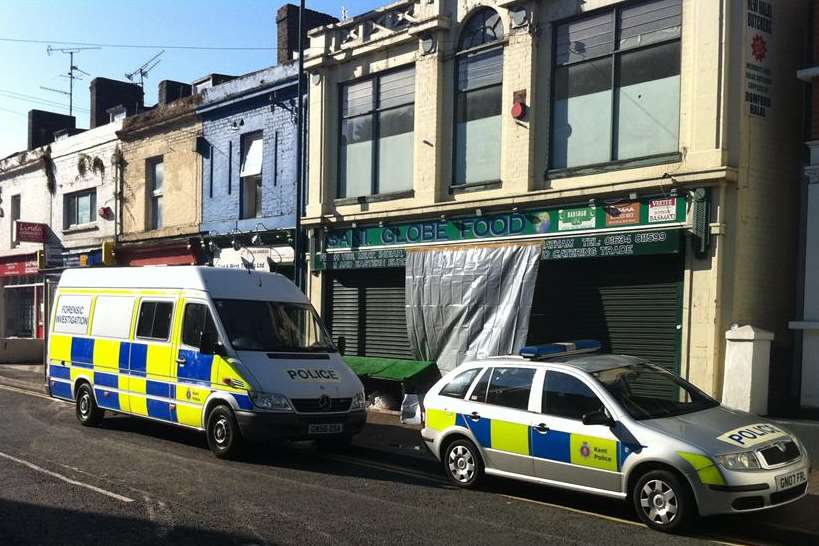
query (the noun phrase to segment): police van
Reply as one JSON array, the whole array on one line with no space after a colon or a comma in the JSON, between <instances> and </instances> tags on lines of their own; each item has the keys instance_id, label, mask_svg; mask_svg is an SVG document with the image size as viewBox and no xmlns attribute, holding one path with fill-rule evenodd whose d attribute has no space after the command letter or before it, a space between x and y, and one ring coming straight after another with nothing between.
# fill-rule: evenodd
<instances>
[{"instance_id":1,"label":"police van","mask_svg":"<svg viewBox=\"0 0 819 546\"><path fill-rule=\"evenodd\" d=\"M291 282L280 274L206 267L85 268L64 271L57 289L49 330L47 369L49 393L54 397L75 402L77 419L85 426L99 425L106 411L140 417L206 432L209 447L218 458L236 457L244 442L274 439L313 439L328 443L347 443L365 424L364 389L357 376L346 366L309 301Z\"/></svg>"},{"instance_id":2,"label":"police van","mask_svg":"<svg viewBox=\"0 0 819 546\"><path fill-rule=\"evenodd\" d=\"M591 340L526 347L519 356L498 357L467 363L444 376L424 397L422 437L454 485L473 488L485 473L630 501L644 524L662 531L680 531L698 515L751 512L780 506L805 496L810 466L807 452L794 435L762 418L723 407L718 402L678 376L641 359L629 356L599 353L600 343Z\"/></svg>"}]
</instances>

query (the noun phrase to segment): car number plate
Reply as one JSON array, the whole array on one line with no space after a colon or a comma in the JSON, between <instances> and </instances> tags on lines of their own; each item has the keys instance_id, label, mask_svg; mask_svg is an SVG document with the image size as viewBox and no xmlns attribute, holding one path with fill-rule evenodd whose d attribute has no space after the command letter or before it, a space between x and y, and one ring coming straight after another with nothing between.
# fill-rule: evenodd
<instances>
[{"instance_id":1,"label":"car number plate","mask_svg":"<svg viewBox=\"0 0 819 546\"><path fill-rule=\"evenodd\" d=\"M343 432L343 424L339 423L331 423L329 424L312 424L308 425L308 434L335 434Z\"/></svg>"},{"instance_id":2,"label":"car number plate","mask_svg":"<svg viewBox=\"0 0 819 546\"><path fill-rule=\"evenodd\" d=\"M804 470L801 470L777 476L776 477L776 488L778 491L792 488L807 482L807 474Z\"/></svg>"}]
</instances>

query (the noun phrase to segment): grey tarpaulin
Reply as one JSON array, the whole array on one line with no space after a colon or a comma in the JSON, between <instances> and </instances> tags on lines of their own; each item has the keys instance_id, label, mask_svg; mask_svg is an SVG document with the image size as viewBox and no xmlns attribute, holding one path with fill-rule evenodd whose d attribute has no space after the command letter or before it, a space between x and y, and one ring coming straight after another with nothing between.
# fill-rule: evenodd
<instances>
[{"instance_id":1,"label":"grey tarpaulin","mask_svg":"<svg viewBox=\"0 0 819 546\"><path fill-rule=\"evenodd\" d=\"M437 249L414 249L406 253L406 310L409 339L416 358L436 361L441 371L449 371L470 358L516 353L525 343L542 245L524 244L520 245L494 245Z\"/></svg>"}]
</instances>

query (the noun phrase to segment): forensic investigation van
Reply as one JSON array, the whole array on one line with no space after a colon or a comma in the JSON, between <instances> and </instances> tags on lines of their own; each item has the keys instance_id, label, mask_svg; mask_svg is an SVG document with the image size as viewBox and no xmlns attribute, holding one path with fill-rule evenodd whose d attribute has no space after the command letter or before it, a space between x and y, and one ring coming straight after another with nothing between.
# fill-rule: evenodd
<instances>
[{"instance_id":1,"label":"forensic investigation van","mask_svg":"<svg viewBox=\"0 0 819 546\"><path fill-rule=\"evenodd\" d=\"M49 329L47 371L50 396L75 402L77 419L84 425L98 425L107 411L146 418L206 432L208 444L218 458L236 457L244 442L274 439L312 439L328 443L347 443L366 422L363 384L342 359L307 297L282 274L208 267L146 267L122 268L75 269L64 271L57 289Z\"/></svg>"}]
</instances>

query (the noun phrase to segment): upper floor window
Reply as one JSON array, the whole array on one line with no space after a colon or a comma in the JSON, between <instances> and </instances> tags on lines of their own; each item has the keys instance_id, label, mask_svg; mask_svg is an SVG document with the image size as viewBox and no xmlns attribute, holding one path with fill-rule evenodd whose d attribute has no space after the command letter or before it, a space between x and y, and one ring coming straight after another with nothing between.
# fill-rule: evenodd
<instances>
[{"instance_id":1,"label":"upper floor window","mask_svg":"<svg viewBox=\"0 0 819 546\"><path fill-rule=\"evenodd\" d=\"M64 195L63 212L63 228L68 229L72 227L91 223L96 221L96 188L91 190L83 191Z\"/></svg>"},{"instance_id":2,"label":"upper floor window","mask_svg":"<svg viewBox=\"0 0 819 546\"><path fill-rule=\"evenodd\" d=\"M147 160L148 206L148 219L149 229L159 229L164 226L163 211L164 189L164 164L161 157Z\"/></svg>"},{"instance_id":3,"label":"upper floor window","mask_svg":"<svg viewBox=\"0 0 819 546\"><path fill-rule=\"evenodd\" d=\"M341 105L338 197L343 198L411 190L413 186L414 140L414 106L415 72L413 68L388 72L366 80L342 85L341 90Z\"/></svg>"},{"instance_id":4,"label":"upper floor window","mask_svg":"<svg viewBox=\"0 0 819 546\"><path fill-rule=\"evenodd\" d=\"M259 131L243 135L241 141L240 202L240 219L262 217L262 174L263 152L263 133Z\"/></svg>"},{"instance_id":5,"label":"upper floor window","mask_svg":"<svg viewBox=\"0 0 819 546\"><path fill-rule=\"evenodd\" d=\"M681 0L655 0L609 10L556 26L553 84L551 168L566 168L678 152L680 85L680 70Z\"/></svg>"},{"instance_id":6,"label":"upper floor window","mask_svg":"<svg viewBox=\"0 0 819 546\"><path fill-rule=\"evenodd\" d=\"M489 8L479 8L467 20L461 33L456 70L456 96L454 134L454 185L496 182L500 180L503 47L499 42L504 36L501 20L497 12Z\"/></svg>"},{"instance_id":7,"label":"upper floor window","mask_svg":"<svg viewBox=\"0 0 819 546\"><path fill-rule=\"evenodd\" d=\"M21 194L11 196L11 211L10 220L11 242L11 247L13 248L19 246L19 241L17 240L16 227L16 222L21 219Z\"/></svg>"}]
</instances>

